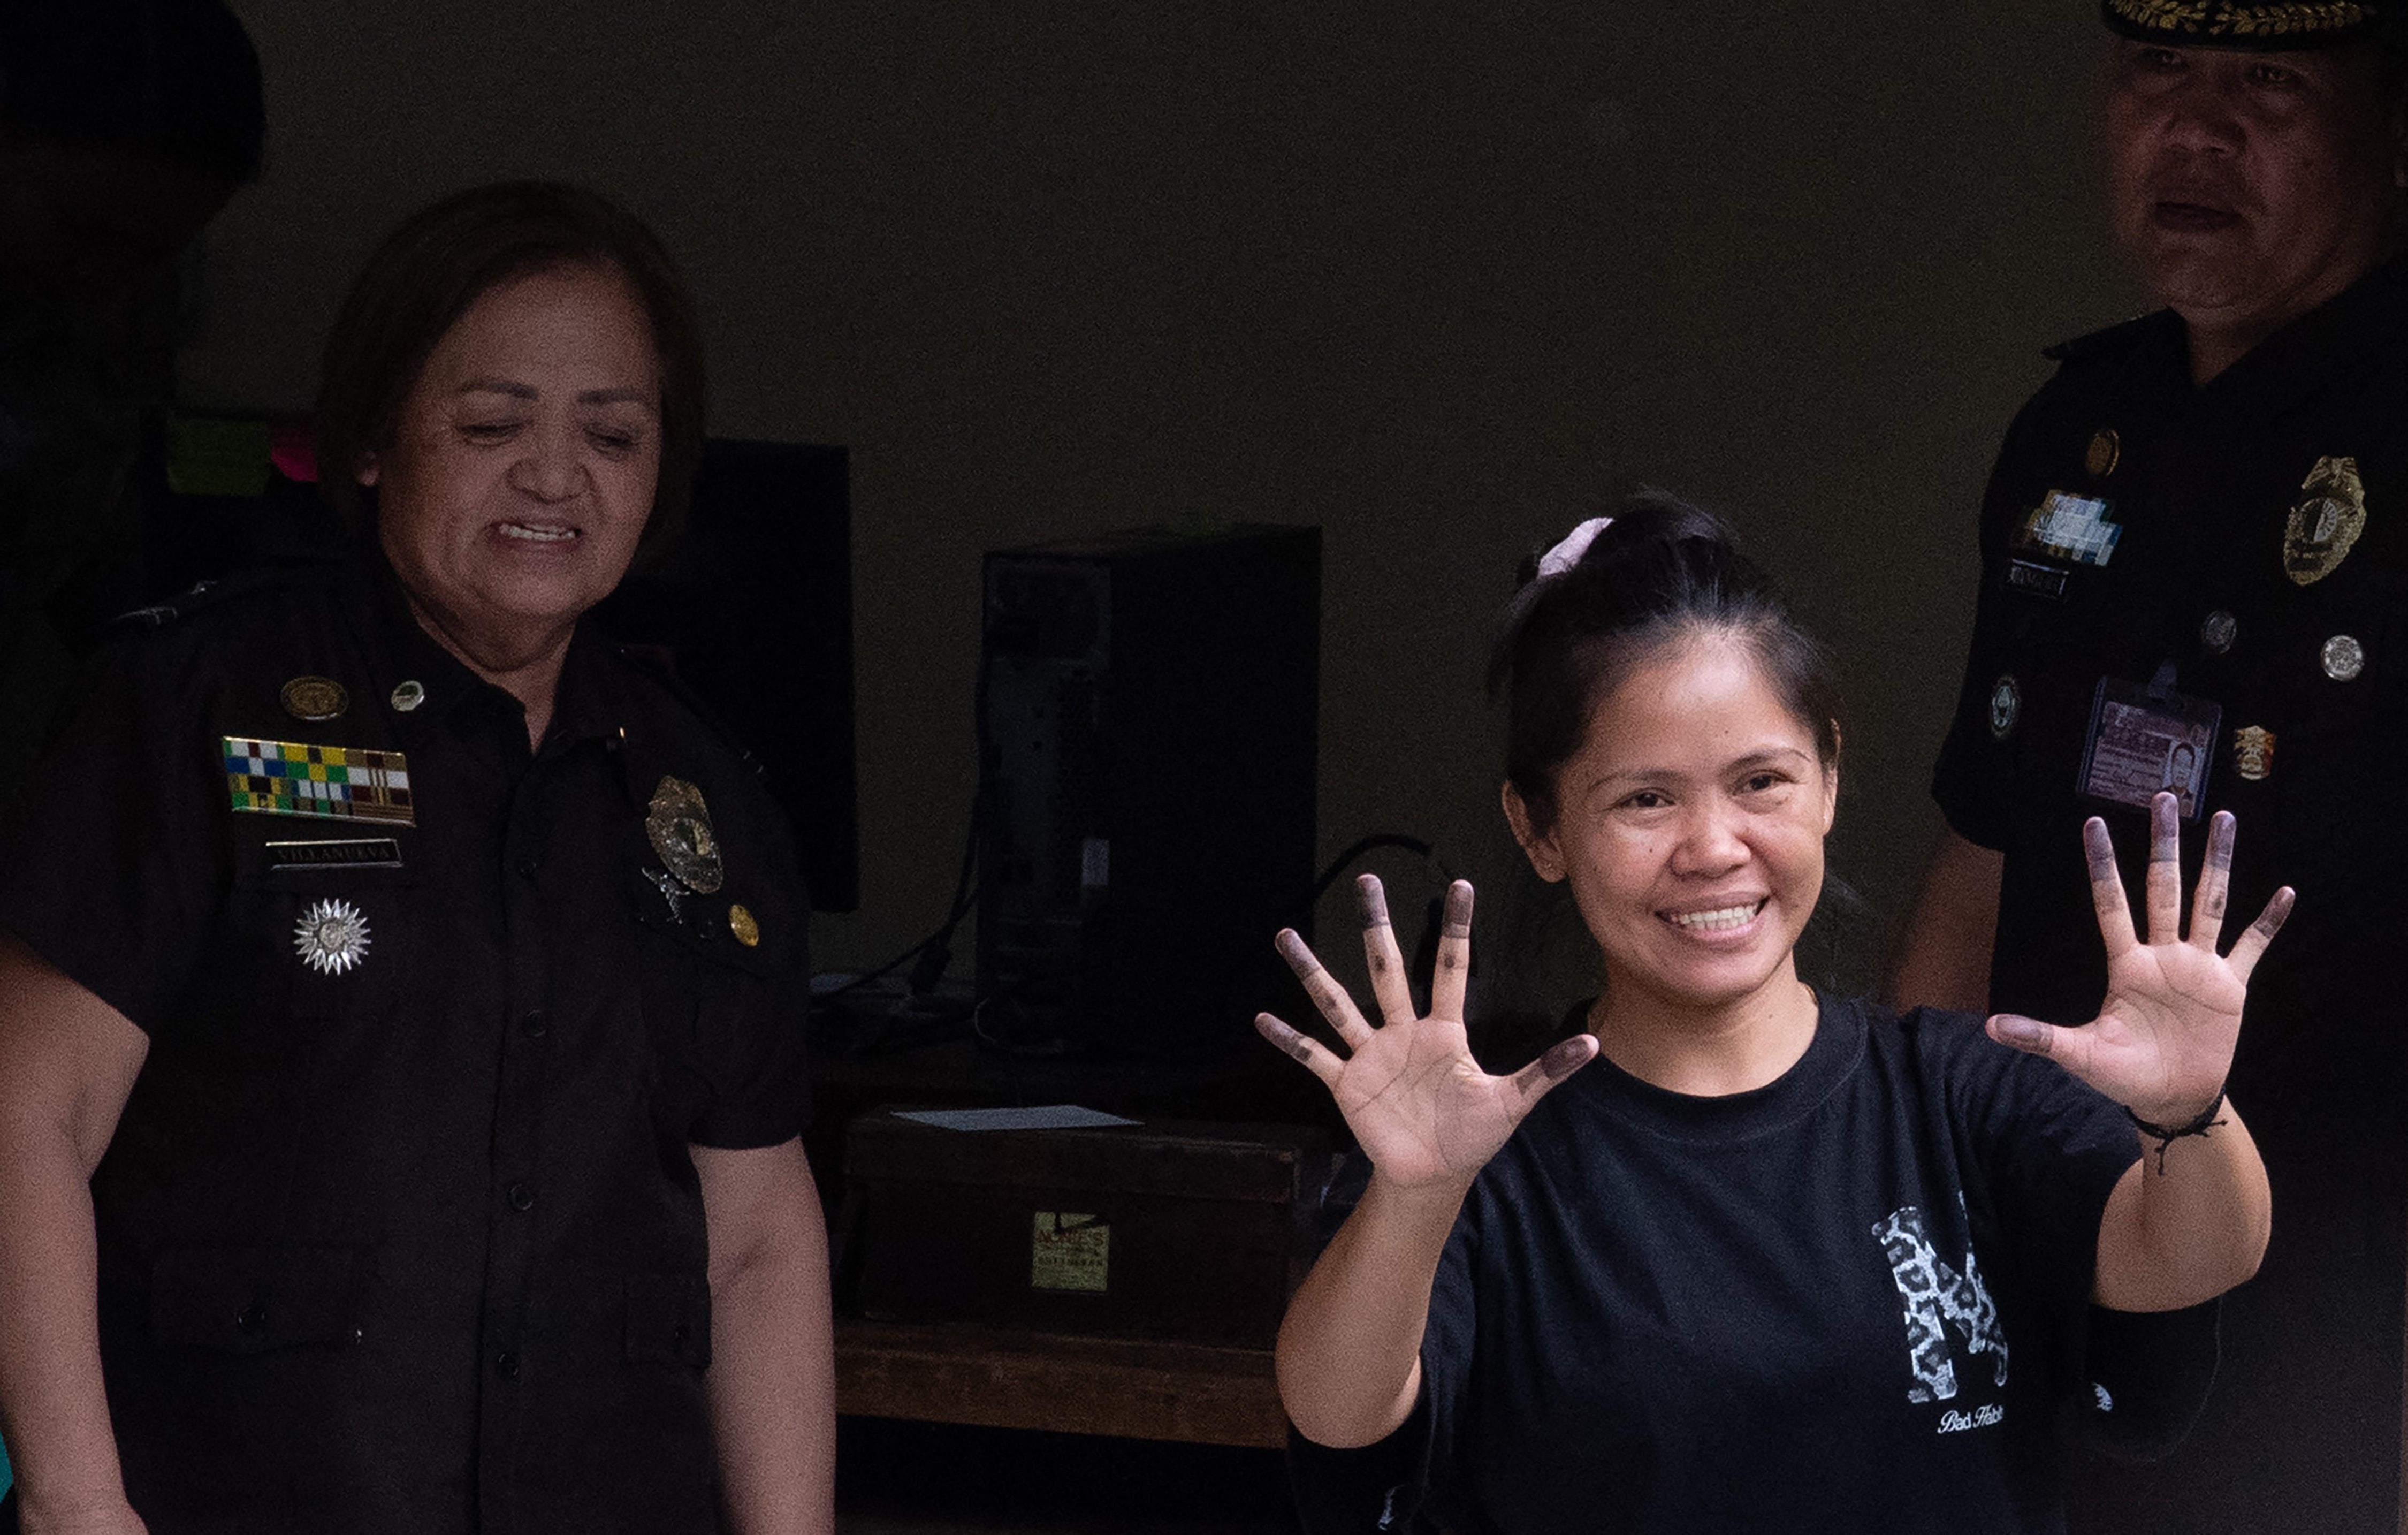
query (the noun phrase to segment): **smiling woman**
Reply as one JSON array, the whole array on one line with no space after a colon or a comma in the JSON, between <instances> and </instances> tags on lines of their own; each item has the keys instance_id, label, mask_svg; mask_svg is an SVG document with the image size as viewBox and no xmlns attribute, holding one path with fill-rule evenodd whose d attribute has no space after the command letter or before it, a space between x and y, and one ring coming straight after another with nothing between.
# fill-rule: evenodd
<instances>
[{"instance_id":1,"label":"smiling woman","mask_svg":"<svg viewBox=\"0 0 2408 1535\"><path fill-rule=\"evenodd\" d=\"M2088 1395L2080 1362L2088 1305L2157 1311L2201 1301L2249 1276L2266 1240L2269 1195L2253 1145L2222 1095L2249 971L2288 908L2287 892L2222 956L2217 949L2234 825L2215 823L2187 939L2182 938L2174 797L2159 796L2143 942L2097 822L2088 834L2111 983L2099 1017L2079 1027L1878 1007L1818 995L1799 980L1792 950L1817 900L1836 804L1839 739L1821 653L1713 519L1653 496L1549 555L1511 611L1495 667L1509 710L1505 813L1538 875L1567 884L1600 955L1600 994L1566 1019L1565 1038L1514 1076L1488 1076L1469 1053L1461 1011L1469 960L1471 889L1451 891L1429 1014L1417 1017L1377 882L1363 888L1375 1027L1293 932L1279 941L1340 1041L1336 1052L1266 1014L1257 1026L1327 1083L1372 1169L1365 1196L1294 1298L1277 1350L1282 1397L1302 1434L1339 1448L1392 1440L1416 1462L1425 1513L1457 1531L2055 1531L2062 1528L2059 1433Z\"/></svg>"},{"instance_id":2,"label":"smiling woman","mask_svg":"<svg viewBox=\"0 0 2408 1535\"><path fill-rule=\"evenodd\" d=\"M477 1529L827 1530L832 1523L833 1370L823 1216L802 1154L806 908L783 821L738 748L692 715L675 681L582 622L642 552L674 533L701 431L703 373L690 302L660 242L629 212L574 187L518 183L466 191L408 220L371 256L329 339L319 423L323 484L360 535L342 561L229 584L101 656L43 770L59 792L0 831L0 1429L18 1465L23 1529L165 1535L276 1528L424 1535Z\"/></svg>"}]
</instances>

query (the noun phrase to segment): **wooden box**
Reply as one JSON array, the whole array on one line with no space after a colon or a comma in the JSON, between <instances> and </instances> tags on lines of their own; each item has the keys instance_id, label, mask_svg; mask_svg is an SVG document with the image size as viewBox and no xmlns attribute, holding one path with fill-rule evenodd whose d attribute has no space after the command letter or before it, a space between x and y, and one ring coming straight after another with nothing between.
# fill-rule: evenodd
<instances>
[{"instance_id":1,"label":"wooden box","mask_svg":"<svg viewBox=\"0 0 2408 1535\"><path fill-rule=\"evenodd\" d=\"M1309 1225L1330 1173L1327 1132L1306 1126L1158 1122L1106 1128L968 1131L933 1127L880 1109L857 1117L847 1129L845 1206L838 1223L838 1282L860 1314L883 1321L956 1321L1054 1332L1267 1347L1311 1256Z\"/></svg>"}]
</instances>

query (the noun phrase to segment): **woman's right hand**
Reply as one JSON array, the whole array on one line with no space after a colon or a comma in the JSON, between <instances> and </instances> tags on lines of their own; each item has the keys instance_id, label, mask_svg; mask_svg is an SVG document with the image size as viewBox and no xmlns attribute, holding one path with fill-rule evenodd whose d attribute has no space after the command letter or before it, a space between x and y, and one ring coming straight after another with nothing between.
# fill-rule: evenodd
<instances>
[{"instance_id":1,"label":"woman's right hand","mask_svg":"<svg viewBox=\"0 0 2408 1535\"><path fill-rule=\"evenodd\" d=\"M1383 1022L1375 1028L1293 929L1281 931L1277 945L1348 1051L1343 1058L1267 1012L1258 1014L1255 1026L1270 1042L1298 1059L1328 1086L1351 1131L1381 1178L1398 1188L1466 1186L1545 1093L1597 1054L1597 1041L1585 1031L1553 1046L1535 1062L1508 1077L1483 1071L1469 1051L1462 1013L1469 962L1473 888L1456 881L1447 893L1429 1015L1417 1017L1380 882L1367 874L1359 880L1370 983Z\"/></svg>"}]
</instances>

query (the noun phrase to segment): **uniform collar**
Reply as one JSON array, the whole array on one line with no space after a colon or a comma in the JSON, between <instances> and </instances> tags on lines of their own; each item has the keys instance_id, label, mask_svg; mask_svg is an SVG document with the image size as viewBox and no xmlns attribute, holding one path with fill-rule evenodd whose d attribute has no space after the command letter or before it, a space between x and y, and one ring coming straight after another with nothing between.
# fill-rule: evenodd
<instances>
[{"instance_id":1,"label":"uniform collar","mask_svg":"<svg viewBox=\"0 0 2408 1535\"><path fill-rule=\"evenodd\" d=\"M377 690L416 728L452 719L464 710L489 710L523 729L523 713L511 695L476 674L423 628L413 612L395 573L372 538L364 541L344 579L348 591L342 609L351 616ZM608 645L586 621L580 621L564 661L546 740L619 739L625 697ZM423 700L408 710L400 710L399 700L413 686Z\"/></svg>"},{"instance_id":2,"label":"uniform collar","mask_svg":"<svg viewBox=\"0 0 2408 1535\"><path fill-rule=\"evenodd\" d=\"M2337 297L2294 320L2263 341L2197 392L2201 400L2223 409L2260 419L2281 415L2372 354L2398 348L2402 332L2408 330L2408 254L2377 265Z\"/></svg>"}]
</instances>

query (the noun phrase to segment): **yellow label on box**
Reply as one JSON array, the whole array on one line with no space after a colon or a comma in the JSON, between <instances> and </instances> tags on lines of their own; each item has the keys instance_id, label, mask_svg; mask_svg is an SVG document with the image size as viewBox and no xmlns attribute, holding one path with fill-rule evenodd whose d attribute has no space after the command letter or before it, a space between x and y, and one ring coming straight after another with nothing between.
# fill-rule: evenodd
<instances>
[{"instance_id":1,"label":"yellow label on box","mask_svg":"<svg viewBox=\"0 0 2408 1535\"><path fill-rule=\"evenodd\" d=\"M1098 1293L1108 1290L1110 1227L1090 1214L1036 1211L1032 1244L1031 1284L1034 1289Z\"/></svg>"}]
</instances>

